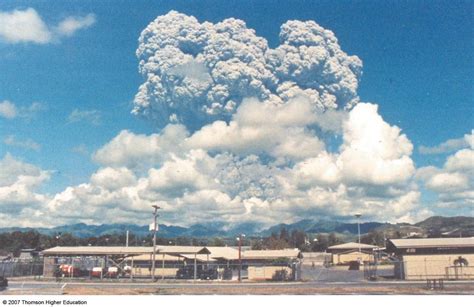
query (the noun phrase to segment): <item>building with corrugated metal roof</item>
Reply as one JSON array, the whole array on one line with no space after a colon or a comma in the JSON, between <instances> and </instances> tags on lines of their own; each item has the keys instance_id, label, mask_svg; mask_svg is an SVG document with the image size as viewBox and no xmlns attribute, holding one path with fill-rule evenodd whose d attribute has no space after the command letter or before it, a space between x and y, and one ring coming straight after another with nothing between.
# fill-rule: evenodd
<instances>
[{"instance_id":1,"label":"building with corrugated metal roof","mask_svg":"<svg viewBox=\"0 0 474 307\"><path fill-rule=\"evenodd\" d=\"M57 246L52 248L41 251L44 256L101 256L105 255L114 256L133 255L148 254L152 254L153 250L153 247L133 247L117 246ZM160 250L157 246L157 252Z\"/></svg>"},{"instance_id":2,"label":"building with corrugated metal roof","mask_svg":"<svg viewBox=\"0 0 474 307\"><path fill-rule=\"evenodd\" d=\"M105 269L111 267L116 267L122 274L130 274L131 278L135 272L137 276L152 276L152 272L150 263L152 263L153 247L97 246L56 246L56 247L44 250L42 254L44 258L43 275L47 277L52 277L59 266L66 265L73 267L77 275L90 275L94 267L99 267ZM155 265L155 276L159 276L163 277L176 275L178 263L186 263L186 261L194 266L194 271L197 272L197 268L198 262L211 261L209 258L210 251L205 247L193 246L156 246L156 251L155 264L160 263L162 266ZM134 263L136 258L138 263Z\"/></svg>"},{"instance_id":3,"label":"building with corrugated metal roof","mask_svg":"<svg viewBox=\"0 0 474 307\"><path fill-rule=\"evenodd\" d=\"M327 248L327 252L331 254L332 263L337 265L342 264L347 264L354 261L363 262L374 262L374 251L378 249L378 246L353 242L343 243L345 244L334 245Z\"/></svg>"},{"instance_id":4,"label":"building with corrugated metal roof","mask_svg":"<svg viewBox=\"0 0 474 307\"><path fill-rule=\"evenodd\" d=\"M242 258L247 271L247 278L250 280L272 280L276 279L285 280L297 280L301 277L300 268L300 262L302 255L299 249L283 249L279 250L247 250L242 253Z\"/></svg>"},{"instance_id":5,"label":"building with corrugated metal roof","mask_svg":"<svg viewBox=\"0 0 474 307\"><path fill-rule=\"evenodd\" d=\"M239 268L243 268L249 280L272 279L276 272L284 270L288 272L288 276L296 276L295 267L301 257L301 252L297 249L267 250L242 250L239 258L238 248L232 247L173 246L166 246L158 245L156 248L154 276L161 279L170 278L200 278L213 270L219 273L216 278L221 279L232 279L237 275ZM146 277L151 278L152 274L153 254L153 247L95 246L76 246L72 247L59 246L42 251L44 262L44 276L52 277L59 266L64 265L71 268L72 276L93 277L93 268L106 272L111 267L116 268L120 276L133 278L138 277ZM110 277L105 275L100 277Z\"/></svg>"},{"instance_id":6,"label":"building with corrugated metal roof","mask_svg":"<svg viewBox=\"0 0 474 307\"><path fill-rule=\"evenodd\" d=\"M387 252L392 253L398 260L395 264L395 276L401 279L410 280L445 279L474 279L474 238L424 238L422 239L390 239L387 243Z\"/></svg>"}]
</instances>

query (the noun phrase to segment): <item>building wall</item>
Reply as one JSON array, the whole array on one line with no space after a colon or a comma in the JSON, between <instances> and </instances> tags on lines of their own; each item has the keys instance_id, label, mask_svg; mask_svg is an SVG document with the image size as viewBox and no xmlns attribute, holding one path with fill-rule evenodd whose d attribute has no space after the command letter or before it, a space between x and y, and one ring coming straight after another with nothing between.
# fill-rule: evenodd
<instances>
[{"instance_id":1,"label":"building wall","mask_svg":"<svg viewBox=\"0 0 474 307\"><path fill-rule=\"evenodd\" d=\"M163 275L166 277L175 277L178 270L178 268L163 268L159 267L161 268L155 268L155 277L158 278L162 276ZM132 270L132 272L133 276L140 277L150 277L151 275L151 269L147 268L135 267Z\"/></svg>"},{"instance_id":2,"label":"building wall","mask_svg":"<svg viewBox=\"0 0 474 307\"><path fill-rule=\"evenodd\" d=\"M306 253L302 253L303 257L302 260L302 264L305 265L312 265L313 263L316 265L322 265L331 261L331 256L333 256L329 253L319 252L308 252Z\"/></svg>"},{"instance_id":3,"label":"building wall","mask_svg":"<svg viewBox=\"0 0 474 307\"><path fill-rule=\"evenodd\" d=\"M375 257L371 254L362 253L356 252L351 252L353 253L343 254L332 254L332 260L333 264L346 264L352 261L357 261L361 260L362 261L368 261L373 262Z\"/></svg>"},{"instance_id":4,"label":"building wall","mask_svg":"<svg viewBox=\"0 0 474 307\"><path fill-rule=\"evenodd\" d=\"M403 256L403 268L404 278L407 280L446 279L474 279L474 254L467 254L463 255L455 254L448 254L444 255L407 255ZM454 262L460 255L469 262L469 266L465 267L455 267Z\"/></svg>"},{"instance_id":5,"label":"building wall","mask_svg":"<svg viewBox=\"0 0 474 307\"><path fill-rule=\"evenodd\" d=\"M289 277L290 275L291 277L291 269L287 267L281 266L249 266L248 269L248 279L251 280L271 280L277 271L282 270L286 270Z\"/></svg>"}]
</instances>

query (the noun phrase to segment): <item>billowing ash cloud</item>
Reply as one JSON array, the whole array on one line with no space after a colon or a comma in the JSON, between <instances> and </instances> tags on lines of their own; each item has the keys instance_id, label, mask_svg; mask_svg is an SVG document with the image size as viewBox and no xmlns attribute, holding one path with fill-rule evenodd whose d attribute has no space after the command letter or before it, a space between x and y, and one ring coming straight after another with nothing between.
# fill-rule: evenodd
<instances>
[{"instance_id":1,"label":"billowing ash cloud","mask_svg":"<svg viewBox=\"0 0 474 307\"><path fill-rule=\"evenodd\" d=\"M411 156L413 145L398 127L390 125L379 115L377 105L359 102L357 91L362 65L359 59L342 51L333 33L312 22L289 21L281 26L279 46L272 50L265 39L259 37L240 20L228 19L216 24L199 22L194 18L173 11L152 22L141 34L138 47L139 69L145 80L135 98L134 113L150 118L164 127L158 134L140 135L124 130L92 156L101 166L88 183L68 188L54 197L48 205L53 215L60 219L90 221L109 216L116 221L147 218L150 205L158 203L166 214L163 219L170 223L183 225L210 220L224 221L230 224L245 221L255 221L269 225L284 221L294 221L314 215L337 216L351 216L355 210L368 218L390 217L394 220L413 220L418 213L420 193L412 181L415 168ZM342 137L340 146L331 150L326 135Z\"/></svg>"},{"instance_id":2,"label":"billowing ash cloud","mask_svg":"<svg viewBox=\"0 0 474 307\"><path fill-rule=\"evenodd\" d=\"M99 223L105 220L142 224L150 218L149 209L156 204L163 208L162 222L180 225L188 225L210 221L223 221L229 225L243 222L257 222L267 226L283 222L293 222L310 217L349 217L359 211L367 220L415 221L433 214L430 208L421 205L422 199L418 182L438 194L443 205L452 206L467 198L472 207L472 174L473 148L465 148L448 159L443 169L431 167L417 170L411 157L414 146L400 128L384 121L376 104L358 101L357 90L362 64L358 57L346 55L340 48L334 34L312 22L290 21L281 26L280 45L270 50L265 39L259 37L240 20L228 19L216 24L198 22L195 18L174 12L159 17L142 32L137 53L140 60L139 68L145 79L135 99L134 113L148 117L164 126L157 134L145 135L124 130L92 155L100 167L87 182L69 187L46 200L47 216L56 221ZM473 139L471 134L464 137L472 147ZM7 193L14 183L7 182ZM2 183L0 171L0 203Z\"/></svg>"},{"instance_id":3,"label":"billowing ash cloud","mask_svg":"<svg viewBox=\"0 0 474 307\"><path fill-rule=\"evenodd\" d=\"M192 128L199 128L204 123L219 119L229 119L235 112L245 97L252 97L269 104L283 104L296 97L301 96L309 97L315 110L336 109L349 108L358 102L357 89L363 62L356 56L349 56L342 51L334 34L312 21L289 21L281 26L280 45L272 50L265 39L256 35L254 30L247 28L243 21L231 18L215 24L207 22L201 23L193 17L171 11L166 15L160 16L141 33L137 55L140 61L139 70L145 79L134 99L134 113L153 118L161 125L171 122L181 122Z\"/></svg>"}]
</instances>

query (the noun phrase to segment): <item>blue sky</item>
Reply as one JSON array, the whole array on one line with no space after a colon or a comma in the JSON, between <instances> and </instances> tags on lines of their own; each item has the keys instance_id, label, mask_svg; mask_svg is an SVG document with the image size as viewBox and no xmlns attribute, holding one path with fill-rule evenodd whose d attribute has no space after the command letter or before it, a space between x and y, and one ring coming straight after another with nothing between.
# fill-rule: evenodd
<instances>
[{"instance_id":1,"label":"blue sky","mask_svg":"<svg viewBox=\"0 0 474 307\"><path fill-rule=\"evenodd\" d=\"M289 20L313 20L321 26L334 32L343 51L350 55L357 55L363 62L363 72L357 91L361 101L377 104L379 113L388 124L399 126L415 147L411 156L416 168L431 166L442 169L447 157L460 148L442 151L437 154L420 154L419 146L434 147L450 139L459 139L473 130L473 77L474 73L473 48L473 1L205 1L64 1L60 3L49 1L1 1L0 12L8 14L16 10L34 9L50 30L71 16L79 18L93 14L94 22L67 35L58 33L49 43L36 43L32 41L13 42L0 35L0 102L8 101L16 106L18 114L15 118L0 117L0 158L9 153L15 158L44 170L53 171L48 181L41 184L36 192L51 197L69 187L89 181L89 177L102 166L90 156L113 139L121 131L126 129L138 134L160 133L160 128L153 122L131 114L135 94L144 79L138 72L138 61L135 53L141 31L158 16L173 10L196 17L199 22L207 21L216 23L228 18L241 19L260 36L266 38L270 48L276 48L281 24ZM434 192L421 186L421 202L435 202L441 191ZM443 206L432 212L452 214L450 207ZM462 212L472 214L472 203L467 202ZM38 103L36 109L30 109L33 103Z\"/></svg>"}]
</instances>

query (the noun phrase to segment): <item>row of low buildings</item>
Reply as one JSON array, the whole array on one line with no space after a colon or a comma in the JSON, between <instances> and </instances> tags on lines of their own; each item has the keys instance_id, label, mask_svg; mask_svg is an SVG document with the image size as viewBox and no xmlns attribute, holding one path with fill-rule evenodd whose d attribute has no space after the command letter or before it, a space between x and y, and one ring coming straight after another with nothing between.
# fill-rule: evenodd
<instances>
[{"instance_id":1,"label":"row of low buildings","mask_svg":"<svg viewBox=\"0 0 474 307\"><path fill-rule=\"evenodd\" d=\"M119 275L131 278L150 278L153 274L156 278L209 279L236 280L241 273L242 278L250 280L268 280L276 278L280 280L297 280L301 278L301 264L324 265L342 265L354 262L394 266L394 278L412 280L437 279L474 279L474 238L427 238L425 239L395 239L387 240L386 247L354 243L346 243L329 247L326 253L302 253L297 249L267 250L251 250L243 248L239 258L239 249L234 247L162 246L157 246L155 257L154 275L152 271L153 247L123 247L101 246L56 247L42 251L43 261L43 275L47 277L55 276L59 267L66 276L96 276L100 270L100 277L110 277Z\"/></svg>"}]
</instances>

